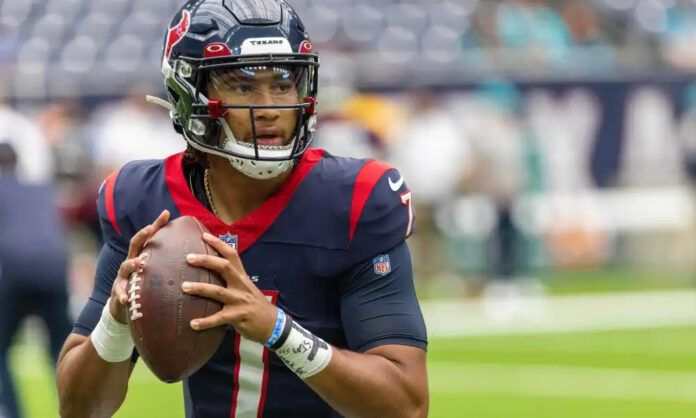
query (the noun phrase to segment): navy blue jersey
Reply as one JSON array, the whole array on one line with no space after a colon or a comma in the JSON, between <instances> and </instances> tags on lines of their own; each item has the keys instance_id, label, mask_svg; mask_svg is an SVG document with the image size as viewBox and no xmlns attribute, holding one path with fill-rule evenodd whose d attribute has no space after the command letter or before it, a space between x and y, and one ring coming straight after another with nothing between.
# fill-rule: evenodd
<instances>
[{"instance_id":1,"label":"navy blue jersey","mask_svg":"<svg viewBox=\"0 0 696 418\"><path fill-rule=\"evenodd\" d=\"M259 208L231 225L224 224L194 196L182 166L182 153L162 160L132 162L108 178L100 192L98 203L105 243L99 262L93 294L75 326L74 332L88 336L98 320L119 266L126 256L130 238L139 230L153 221L163 209L168 209L174 217L186 215L195 216L215 235L237 248L249 276L271 301L282 308L304 327L337 347L363 352L380 345L397 344L426 348L426 331L413 286L411 262L405 239L410 233L413 221L410 193L398 171L381 162L334 157L318 149L309 149L282 187ZM231 327L217 352L203 368L184 382L186 417L335 417L339 416L275 356L261 345L243 338Z\"/></svg>"}]
</instances>

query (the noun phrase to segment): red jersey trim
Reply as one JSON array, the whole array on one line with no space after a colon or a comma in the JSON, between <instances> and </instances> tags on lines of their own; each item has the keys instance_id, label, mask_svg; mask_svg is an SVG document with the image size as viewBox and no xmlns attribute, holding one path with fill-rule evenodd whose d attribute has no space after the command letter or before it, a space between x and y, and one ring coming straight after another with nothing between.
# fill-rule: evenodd
<instances>
[{"instance_id":1,"label":"red jersey trim","mask_svg":"<svg viewBox=\"0 0 696 418\"><path fill-rule=\"evenodd\" d=\"M236 418L236 413L238 397L239 389L240 386L239 381L239 376L241 364L240 345L241 347L241 335L237 332L235 332L234 350L235 360L233 379L232 405L230 412L230 418Z\"/></svg>"},{"instance_id":2,"label":"red jersey trim","mask_svg":"<svg viewBox=\"0 0 696 418\"><path fill-rule=\"evenodd\" d=\"M108 218L114 229L120 237L122 235L119 227L117 221L114 200L114 191L115 185L120 169L110 174L107 178L104 183L104 189L105 207L107 214Z\"/></svg>"},{"instance_id":3,"label":"red jersey trim","mask_svg":"<svg viewBox=\"0 0 696 418\"><path fill-rule=\"evenodd\" d=\"M392 166L376 160L369 160L362 168L358 174L354 187L350 215L350 223L349 242L352 242L360 217L370 195L376 184L385 172L393 168Z\"/></svg>"},{"instance_id":4,"label":"red jersey trim","mask_svg":"<svg viewBox=\"0 0 696 418\"><path fill-rule=\"evenodd\" d=\"M174 201L182 216L193 216L197 218L217 237L228 233L238 237L237 250L240 254L254 244L273 223L287 205L296 190L310 171L324 157L324 151L320 149L309 149L305 153L297 166L280 189L257 209L232 224L226 224L218 218L199 201L195 197L189 187L185 178L182 165L183 153L176 154L165 159L165 181Z\"/></svg>"}]
</instances>

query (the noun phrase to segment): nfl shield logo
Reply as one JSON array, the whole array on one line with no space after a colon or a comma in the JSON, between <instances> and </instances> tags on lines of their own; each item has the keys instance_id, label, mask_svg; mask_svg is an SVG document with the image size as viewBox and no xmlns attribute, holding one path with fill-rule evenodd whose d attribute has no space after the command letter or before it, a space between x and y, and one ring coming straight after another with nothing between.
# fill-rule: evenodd
<instances>
[{"instance_id":1,"label":"nfl shield logo","mask_svg":"<svg viewBox=\"0 0 696 418\"><path fill-rule=\"evenodd\" d=\"M388 255L381 255L374 258L373 261L374 268L374 272L379 275L385 275L391 273L391 267L390 260Z\"/></svg>"},{"instance_id":2,"label":"nfl shield logo","mask_svg":"<svg viewBox=\"0 0 696 418\"><path fill-rule=\"evenodd\" d=\"M228 233L219 236L219 239L231 246L236 252L237 249L238 239L238 235L231 235L228 231Z\"/></svg>"}]
</instances>

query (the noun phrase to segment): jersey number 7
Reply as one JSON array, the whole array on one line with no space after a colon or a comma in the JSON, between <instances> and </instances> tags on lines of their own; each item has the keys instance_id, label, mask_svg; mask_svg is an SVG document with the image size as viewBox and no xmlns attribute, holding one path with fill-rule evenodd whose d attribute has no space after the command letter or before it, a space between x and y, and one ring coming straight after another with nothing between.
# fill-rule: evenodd
<instances>
[{"instance_id":1,"label":"jersey number 7","mask_svg":"<svg viewBox=\"0 0 696 418\"><path fill-rule=\"evenodd\" d=\"M262 416L266 397L266 391L268 379L268 364L269 350L259 343L246 339L236 332L235 336L234 353L236 358L234 372L234 385L230 418L256 418ZM278 297L278 291L262 291L272 304L277 305Z\"/></svg>"},{"instance_id":2,"label":"jersey number 7","mask_svg":"<svg viewBox=\"0 0 696 418\"><path fill-rule=\"evenodd\" d=\"M412 204L412 193L409 191L400 195L402 203L408 207L408 214L409 218L406 232L405 237L406 238L410 236L412 232L412 228L414 217L413 209Z\"/></svg>"}]
</instances>

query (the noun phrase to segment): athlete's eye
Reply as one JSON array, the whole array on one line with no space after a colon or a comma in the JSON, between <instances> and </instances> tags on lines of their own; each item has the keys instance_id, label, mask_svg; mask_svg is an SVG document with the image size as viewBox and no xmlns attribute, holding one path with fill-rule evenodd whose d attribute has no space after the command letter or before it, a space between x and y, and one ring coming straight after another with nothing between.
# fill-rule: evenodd
<instances>
[{"instance_id":1,"label":"athlete's eye","mask_svg":"<svg viewBox=\"0 0 696 418\"><path fill-rule=\"evenodd\" d=\"M246 95L252 92L253 90L252 86L248 84L244 83L234 83L229 86L231 92L238 95Z\"/></svg>"},{"instance_id":2,"label":"athlete's eye","mask_svg":"<svg viewBox=\"0 0 696 418\"><path fill-rule=\"evenodd\" d=\"M275 82L271 87L272 94L277 95L286 95L292 92L294 88L293 84L289 82Z\"/></svg>"}]
</instances>

